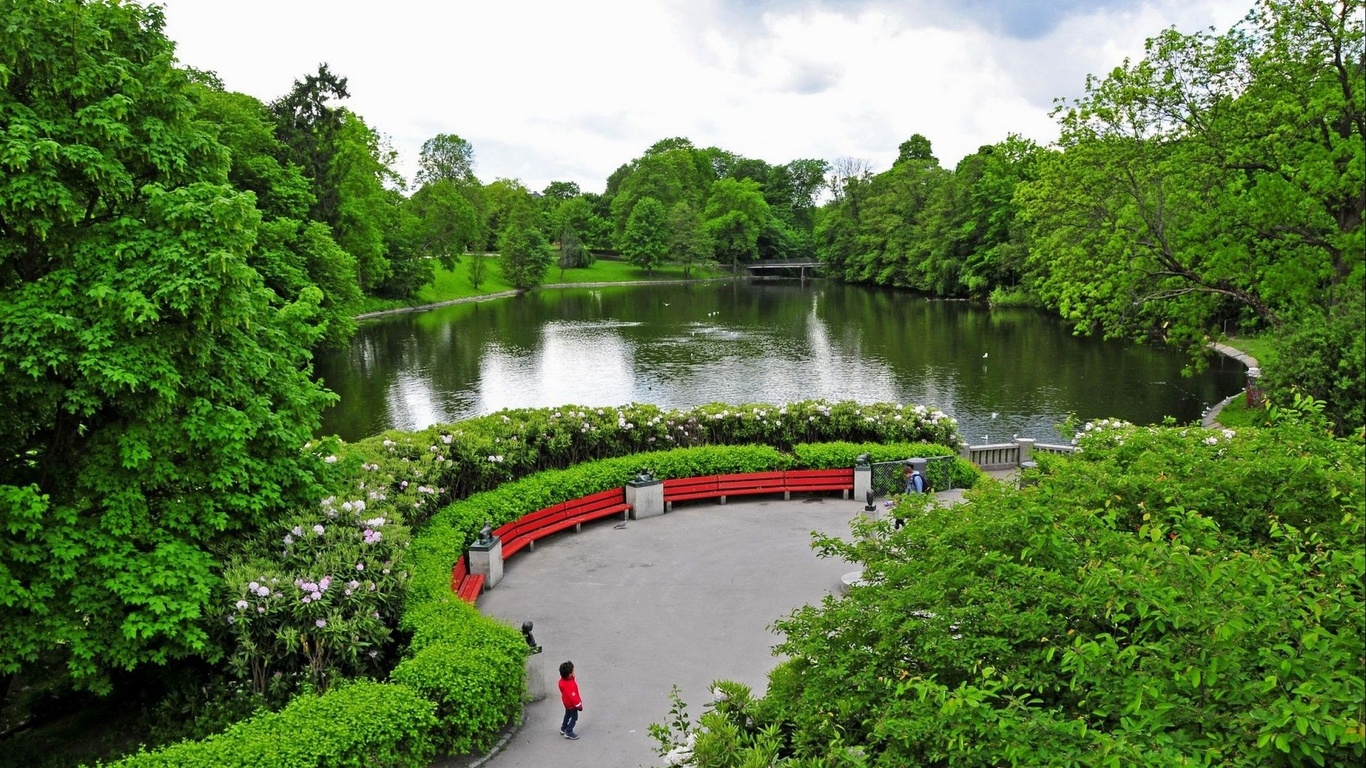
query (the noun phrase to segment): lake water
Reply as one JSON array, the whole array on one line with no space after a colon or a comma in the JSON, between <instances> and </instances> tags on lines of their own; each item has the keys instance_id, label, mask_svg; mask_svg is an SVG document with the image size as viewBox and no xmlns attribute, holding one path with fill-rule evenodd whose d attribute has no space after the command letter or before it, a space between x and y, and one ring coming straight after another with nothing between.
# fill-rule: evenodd
<instances>
[{"instance_id":1,"label":"lake water","mask_svg":"<svg viewBox=\"0 0 1366 768\"><path fill-rule=\"evenodd\" d=\"M1186 357L1168 348L1076 337L1057 319L1034 309L991 309L966 302L936 300L908 292L845 285L830 281L768 280L541 290L520 297L454 306L363 322L349 349L318 356L316 372L342 399L325 413L321 432L355 440L390 428L415 429L512 408L567 405L610 406L638 402L678 409L712 402L775 403L814 399L916 403L940 409L957 419L962 437L972 443L1005 441L1016 435L1052 442L1071 439L1056 429L1067 418L1119 417L1137 423L1157 423L1170 414L1180 423L1197 422L1205 409L1241 389L1245 370L1239 363L1217 356L1199 376L1183 377Z\"/></svg>"}]
</instances>

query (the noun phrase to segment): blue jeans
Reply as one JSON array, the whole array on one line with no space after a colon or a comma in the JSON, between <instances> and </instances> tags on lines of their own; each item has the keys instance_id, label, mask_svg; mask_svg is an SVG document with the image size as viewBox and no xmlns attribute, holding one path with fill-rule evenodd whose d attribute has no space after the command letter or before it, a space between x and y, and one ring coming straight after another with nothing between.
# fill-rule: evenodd
<instances>
[{"instance_id":1,"label":"blue jeans","mask_svg":"<svg viewBox=\"0 0 1366 768\"><path fill-rule=\"evenodd\" d=\"M566 708L561 728L561 732L568 733L573 733L573 729L577 722L579 711L575 708Z\"/></svg>"}]
</instances>

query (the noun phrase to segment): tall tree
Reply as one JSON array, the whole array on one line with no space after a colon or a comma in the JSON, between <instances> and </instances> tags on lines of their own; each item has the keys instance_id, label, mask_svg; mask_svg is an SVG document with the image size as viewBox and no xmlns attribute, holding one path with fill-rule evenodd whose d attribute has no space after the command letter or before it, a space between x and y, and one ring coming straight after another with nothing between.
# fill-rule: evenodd
<instances>
[{"instance_id":1,"label":"tall tree","mask_svg":"<svg viewBox=\"0 0 1366 768\"><path fill-rule=\"evenodd\" d=\"M358 115L344 109L340 113L340 126L332 135L330 164L327 170L325 190L335 201L331 223L337 243L355 257L360 285L366 292L401 297L409 294L396 286L410 282L405 280L391 281L396 268L405 273L413 268L411 261L422 257L409 251L390 248L391 240L401 232L398 210L401 200L394 188L401 185L401 180L393 170L394 154Z\"/></svg>"},{"instance_id":2,"label":"tall tree","mask_svg":"<svg viewBox=\"0 0 1366 768\"><path fill-rule=\"evenodd\" d=\"M440 134L425 141L420 149L418 170L415 178L416 184L423 185L444 180L464 184L477 182L473 172L474 160L474 148L469 142L454 134Z\"/></svg>"},{"instance_id":3,"label":"tall tree","mask_svg":"<svg viewBox=\"0 0 1366 768\"><path fill-rule=\"evenodd\" d=\"M347 79L333 74L326 63L321 63L316 74L306 75L303 80L295 80L290 92L270 105L276 119L278 137L288 150L288 159L301 167L314 183L315 198L310 217L334 227L337 222L337 210L341 204L335 186L327 182L333 163L335 136L342 128L343 116L340 109L331 105L331 101L349 98Z\"/></svg>"},{"instance_id":4,"label":"tall tree","mask_svg":"<svg viewBox=\"0 0 1366 768\"><path fill-rule=\"evenodd\" d=\"M549 245L538 228L521 221L513 220L505 226L499 237L499 264L504 278L515 287L521 289L529 289L541 284L552 259Z\"/></svg>"},{"instance_id":5,"label":"tall tree","mask_svg":"<svg viewBox=\"0 0 1366 768\"><path fill-rule=\"evenodd\" d=\"M238 189L254 193L263 221L248 261L277 296L281 305L295 301L306 287L320 288L326 331L321 343L336 347L348 342L356 324L350 319L361 296L355 258L336 244L328 226L308 218L314 198L310 182L295 163L278 160L288 155L276 137L273 119L266 106L250 95L223 92L204 85L195 89L197 114L215 129L218 140L230 151L229 181Z\"/></svg>"},{"instance_id":6,"label":"tall tree","mask_svg":"<svg viewBox=\"0 0 1366 768\"><path fill-rule=\"evenodd\" d=\"M1042 164L1039 180L1025 188L1023 199L1037 237L1031 262L1042 297L1082 330L1097 329L1109 336L1142 336L1158 330L1169 338L1199 347L1209 327L1224 317L1273 328L1306 312L1327 312L1344 294L1362 291L1366 186L1366 65L1361 1L1311 2L1268 0L1246 21L1224 35L1165 33L1149 41L1143 61L1126 63L1102 80L1088 80L1087 95L1061 111L1063 152Z\"/></svg>"},{"instance_id":7,"label":"tall tree","mask_svg":"<svg viewBox=\"0 0 1366 768\"><path fill-rule=\"evenodd\" d=\"M9 3L0 7L1 125L5 126L5 173L0 176L0 411L0 675L12 674L54 654L80 685L101 688L110 672L210 651L205 604L218 577L217 550L257 529L283 508L314 503L313 456L303 449L329 396L310 377L308 346L316 338L317 288L305 289L294 303L278 307L248 262L261 219L251 196L227 185L228 154L195 118L187 76L176 68L161 9L108 0Z\"/></svg>"},{"instance_id":8,"label":"tall tree","mask_svg":"<svg viewBox=\"0 0 1366 768\"><path fill-rule=\"evenodd\" d=\"M693 269L713 264L711 257L713 246L705 229L699 212L685 201L679 201L668 211L668 252L673 262L682 268L684 279L689 278Z\"/></svg>"},{"instance_id":9,"label":"tall tree","mask_svg":"<svg viewBox=\"0 0 1366 768\"><path fill-rule=\"evenodd\" d=\"M651 197L645 197L639 201L633 209L621 243L621 252L631 264L646 270L648 275L653 269L663 264L668 254L669 234L667 215L663 205L657 200Z\"/></svg>"},{"instance_id":10,"label":"tall tree","mask_svg":"<svg viewBox=\"0 0 1366 768\"><path fill-rule=\"evenodd\" d=\"M899 146L898 157L893 166L909 161L923 161L937 163L937 158L934 157L930 140L917 132Z\"/></svg>"},{"instance_id":11,"label":"tall tree","mask_svg":"<svg viewBox=\"0 0 1366 768\"><path fill-rule=\"evenodd\" d=\"M704 214L707 232L715 244L718 254L729 260L733 272L738 270L739 261L753 259L757 254L758 239L770 219L770 210L757 183L751 180L737 181L729 178L719 180L713 185Z\"/></svg>"}]
</instances>

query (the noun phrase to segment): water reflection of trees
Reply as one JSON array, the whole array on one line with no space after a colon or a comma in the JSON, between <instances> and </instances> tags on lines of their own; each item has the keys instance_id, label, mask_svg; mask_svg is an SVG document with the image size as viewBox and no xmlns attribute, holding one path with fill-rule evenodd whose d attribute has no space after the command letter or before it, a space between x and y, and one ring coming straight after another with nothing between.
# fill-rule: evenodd
<instances>
[{"instance_id":1,"label":"water reflection of trees","mask_svg":"<svg viewBox=\"0 0 1366 768\"><path fill-rule=\"evenodd\" d=\"M1179 375L1185 360L1171 350L1075 337L1057 319L1029 309L992 310L965 302L931 300L908 292L817 282L757 281L663 286L611 287L538 291L519 298L456 306L364 324L349 350L319 358L318 373L343 400L327 413L323 431L358 437L420 417L454 421L504 405L560 404L557 391L609 395L675 407L715 399L734 401L816 398L894 399L942 408L959 419L966 437L977 440L988 430L999 436L1049 430L1069 411L1086 417L1115 415L1141 422L1157 421L1169 411L1185 421L1240 386L1241 368L1217 361L1210 372L1191 379ZM548 402L521 402L521 396Z\"/></svg>"}]
</instances>

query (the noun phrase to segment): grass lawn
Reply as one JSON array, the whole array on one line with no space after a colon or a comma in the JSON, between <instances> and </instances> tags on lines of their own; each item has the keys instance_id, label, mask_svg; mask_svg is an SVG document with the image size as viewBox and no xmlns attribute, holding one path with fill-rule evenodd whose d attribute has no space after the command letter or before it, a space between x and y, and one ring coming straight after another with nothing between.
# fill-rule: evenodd
<instances>
[{"instance_id":1,"label":"grass lawn","mask_svg":"<svg viewBox=\"0 0 1366 768\"><path fill-rule=\"evenodd\" d=\"M368 297L361 304L359 312L372 312L481 296L513 290L513 286L504 279L498 266L496 255L465 254L451 272L438 264L432 282L420 289L412 300L383 299ZM546 273L544 283L548 285L591 283L608 283L638 281L663 281L684 279L681 267L670 266L657 269L647 275L645 271L622 261L598 259L590 267L565 269L562 277L560 268L553 265ZM469 278L470 265L475 258L485 259L486 265L484 279L477 291L471 284ZM690 278L700 278L724 276L724 271L693 268Z\"/></svg>"},{"instance_id":2,"label":"grass lawn","mask_svg":"<svg viewBox=\"0 0 1366 768\"><path fill-rule=\"evenodd\" d=\"M1225 339L1224 343L1255 358L1263 368L1267 366L1269 359L1273 357L1271 337L1266 335L1248 337L1236 336L1231 336Z\"/></svg>"},{"instance_id":3,"label":"grass lawn","mask_svg":"<svg viewBox=\"0 0 1366 768\"><path fill-rule=\"evenodd\" d=\"M1245 397L1239 396L1232 399L1219 413L1216 418L1219 424L1228 428L1257 427L1267 426L1267 410L1263 407L1249 408Z\"/></svg>"}]
</instances>

